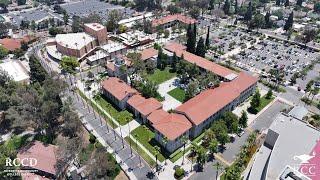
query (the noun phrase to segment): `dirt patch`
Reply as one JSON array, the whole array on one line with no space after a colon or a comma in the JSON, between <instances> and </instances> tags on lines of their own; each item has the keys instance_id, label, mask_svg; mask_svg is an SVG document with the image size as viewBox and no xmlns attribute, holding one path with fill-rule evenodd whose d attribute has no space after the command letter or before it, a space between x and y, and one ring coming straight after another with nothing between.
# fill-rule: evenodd
<instances>
[{"instance_id":1,"label":"dirt patch","mask_svg":"<svg viewBox=\"0 0 320 180\"><path fill-rule=\"evenodd\" d=\"M121 170L119 174L115 177L115 180L129 180L129 179L123 171Z\"/></svg>"}]
</instances>

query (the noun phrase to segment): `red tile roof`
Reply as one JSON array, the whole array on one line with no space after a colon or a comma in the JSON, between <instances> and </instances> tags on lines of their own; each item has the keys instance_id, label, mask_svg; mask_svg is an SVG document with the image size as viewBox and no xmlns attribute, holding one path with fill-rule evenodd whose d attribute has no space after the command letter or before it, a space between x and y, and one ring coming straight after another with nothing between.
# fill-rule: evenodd
<instances>
[{"instance_id":1,"label":"red tile roof","mask_svg":"<svg viewBox=\"0 0 320 180\"><path fill-rule=\"evenodd\" d=\"M5 48L10 51L14 51L15 49L19 49L21 46L21 40L17 39L5 38L4 39L0 39L0 44Z\"/></svg>"},{"instance_id":2,"label":"red tile roof","mask_svg":"<svg viewBox=\"0 0 320 180\"><path fill-rule=\"evenodd\" d=\"M157 50L153 48L147 48L149 49L144 49L141 53L141 60L145 61L146 60L153 57L158 55L158 50Z\"/></svg>"},{"instance_id":3,"label":"red tile roof","mask_svg":"<svg viewBox=\"0 0 320 180\"><path fill-rule=\"evenodd\" d=\"M56 154L57 148L56 146L52 145L44 145L42 142L38 141L34 141L33 143L28 146L27 146L21 150L20 151L17 155L17 157L21 159L26 158L35 158L37 161L36 165L31 167L35 169L36 169L56 175L56 170L55 166L57 162Z\"/></svg>"},{"instance_id":4,"label":"red tile roof","mask_svg":"<svg viewBox=\"0 0 320 180\"><path fill-rule=\"evenodd\" d=\"M237 78L230 82L225 82L221 83L219 87L213 89L209 89L204 91L198 95L183 104L176 109L176 111L184 113L192 122L193 124L198 125L205 121L211 116L216 113L223 108L240 96L241 91L242 92L257 82L258 79L243 72L241 72Z\"/></svg>"},{"instance_id":5,"label":"red tile roof","mask_svg":"<svg viewBox=\"0 0 320 180\"><path fill-rule=\"evenodd\" d=\"M183 55L184 59L190 63L195 64L200 67L207 70L212 72L217 75L231 80L237 76L237 73L227 68L217 64L204 58L188 52L182 49L181 47L183 47L181 44L181 46L174 44L170 44L166 46L165 45L165 49L171 52L175 52L178 57L181 57L183 53Z\"/></svg>"},{"instance_id":6,"label":"red tile roof","mask_svg":"<svg viewBox=\"0 0 320 180\"><path fill-rule=\"evenodd\" d=\"M186 24L192 24L196 23L196 20L192 18L185 16L181 14L176 14L172 15L168 15L159 19L156 19L152 21L152 26L154 27L164 24L174 21L178 21L182 22Z\"/></svg>"},{"instance_id":7,"label":"red tile roof","mask_svg":"<svg viewBox=\"0 0 320 180\"><path fill-rule=\"evenodd\" d=\"M147 119L148 119L148 122L149 120L151 124L156 124L161 121L161 120L169 115L169 113L168 112L163 110L164 109L160 109L158 110L157 110L153 112L149 115Z\"/></svg>"},{"instance_id":8,"label":"red tile roof","mask_svg":"<svg viewBox=\"0 0 320 180\"><path fill-rule=\"evenodd\" d=\"M179 50L180 51L186 50L187 48L187 47L179 43L174 42L170 42L166 44L165 43L164 49L165 49L173 53L174 52Z\"/></svg>"},{"instance_id":9,"label":"red tile roof","mask_svg":"<svg viewBox=\"0 0 320 180\"><path fill-rule=\"evenodd\" d=\"M157 100L155 98L151 98L147 99L143 97L140 95L133 95L127 102L127 103L143 115L146 116L147 116L154 111L155 111L162 108L162 104Z\"/></svg>"},{"instance_id":10,"label":"red tile roof","mask_svg":"<svg viewBox=\"0 0 320 180\"><path fill-rule=\"evenodd\" d=\"M127 84L123 81L118 78L114 77L110 77L106 79L102 82L102 85L103 89L111 94L120 101L124 99L127 96L131 94L137 93L137 91L136 90L132 88Z\"/></svg>"},{"instance_id":11,"label":"red tile roof","mask_svg":"<svg viewBox=\"0 0 320 180\"><path fill-rule=\"evenodd\" d=\"M179 137L191 128L192 126L191 122L183 115L174 113L167 113L169 114L160 120L151 125L158 131L170 140L174 140ZM163 112L158 111L155 113L159 113L163 115Z\"/></svg>"}]
</instances>

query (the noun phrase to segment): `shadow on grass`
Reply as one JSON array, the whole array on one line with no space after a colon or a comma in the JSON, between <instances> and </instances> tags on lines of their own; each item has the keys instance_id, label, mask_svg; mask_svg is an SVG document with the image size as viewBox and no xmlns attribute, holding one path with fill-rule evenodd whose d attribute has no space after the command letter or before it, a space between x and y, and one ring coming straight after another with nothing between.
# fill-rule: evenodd
<instances>
[{"instance_id":1,"label":"shadow on grass","mask_svg":"<svg viewBox=\"0 0 320 180\"><path fill-rule=\"evenodd\" d=\"M258 110L250 107L246 110L250 113L253 114L257 114L258 112Z\"/></svg>"}]
</instances>

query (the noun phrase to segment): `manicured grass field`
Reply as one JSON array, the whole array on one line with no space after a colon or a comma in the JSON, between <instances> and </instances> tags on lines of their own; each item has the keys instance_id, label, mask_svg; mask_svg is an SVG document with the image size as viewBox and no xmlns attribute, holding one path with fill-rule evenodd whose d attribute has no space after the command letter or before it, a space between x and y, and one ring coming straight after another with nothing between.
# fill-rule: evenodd
<instances>
[{"instance_id":1,"label":"manicured grass field","mask_svg":"<svg viewBox=\"0 0 320 180\"><path fill-rule=\"evenodd\" d=\"M266 98L266 95L262 97L261 98L260 106L257 108L258 113L260 111L271 102L273 101L275 97L273 96L269 99Z\"/></svg>"},{"instance_id":2,"label":"manicured grass field","mask_svg":"<svg viewBox=\"0 0 320 180\"><path fill-rule=\"evenodd\" d=\"M118 121L120 125L124 125L126 124L133 119L133 115L129 112L127 110L121 111L117 110L112 104L108 102L106 98L102 95L98 95L94 97L94 100L107 112L117 121Z\"/></svg>"},{"instance_id":3,"label":"manicured grass field","mask_svg":"<svg viewBox=\"0 0 320 180\"><path fill-rule=\"evenodd\" d=\"M253 109L250 107L248 108L248 112L252 114L257 114L259 112L271 102L276 98L273 96L269 99L266 98L266 95L260 98L260 103L259 107L255 108L257 109Z\"/></svg>"},{"instance_id":4,"label":"manicured grass field","mask_svg":"<svg viewBox=\"0 0 320 180\"><path fill-rule=\"evenodd\" d=\"M173 97L177 100L181 102L184 102L185 100L185 91L183 89L179 88L176 88L168 92L169 95Z\"/></svg>"},{"instance_id":5,"label":"manicured grass field","mask_svg":"<svg viewBox=\"0 0 320 180\"><path fill-rule=\"evenodd\" d=\"M156 84L160 84L176 76L176 73L172 73L170 72L170 68L165 68L167 69L161 70L157 69L153 74L147 76L147 78L151 81L155 82Z\"/></svg>"},{"instance_id":6,"label":"manicured grass field","mask_svg":"<svg viewBox=\"0 0 320 180\"><path fill-rule=\"evenodd\" d=\"M155 156L157 153L158 155L158 160L162 162L166 159L165 158L161 153L162 152L156 152L155 146L159 146L161 149L161 147L155 139L155 133L153 132L147 127L143 125L144 126L140 126L132 131L131 134L133 136L147 149L151 153Z\"/></svg>"}]
</instances>

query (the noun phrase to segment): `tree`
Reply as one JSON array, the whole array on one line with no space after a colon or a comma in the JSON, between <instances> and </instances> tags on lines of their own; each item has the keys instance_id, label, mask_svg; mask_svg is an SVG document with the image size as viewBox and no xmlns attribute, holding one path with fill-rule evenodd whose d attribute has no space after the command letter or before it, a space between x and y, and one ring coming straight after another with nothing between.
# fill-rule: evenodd
<instances>
[{"instance_id":1,"label":"tree","mask_svg":"<svg viewBox=\"0 0 320 180\"><path fill-rule=\"evenodd\" d=\"M246 111L243 110L239 119L239 123L240 127L244 128L248 127L247 126L248 117Z\"/></svg>"},{"instance_id":2,"label":"tree","mask_svg":"<svg viewBox=\"0 0 320 180\"><path fill-rule=\"evenodd\" d=\"M71 138L75 137L79 134L81 130L82 124L77 113L73 111L70 107L65 107L66 106L70 106L70 104L64 104L64 108L63 106L64 110L64 111L61 112L63 113L62 116L64 121L63 132L65 135Z\"/></svg>"},{"instance_id":3,"label":"tree","mask_svg":"<svg viewBox=\"0 0 320 180\"><path fill-rule=\"evenodd\" d=\"M201 169L203 168L204 164L205 164L207 159L206 150L201 146L197 149L196 154L197 156L196 161L198 165L200 168Z\"/></svg>"},{"instance_id":4,"label":"tree","mask_svg":"<svg viewBox=\"0 0 320 180\"><path fill-rule=\"evenodd\" d=\"M181 141L183 144L183 155L182 166L184 164L184 160L185 150L186 143L188 142L188 138L185 136L184 135L181 139Z\"/></svg>"},{"instance_id":5,"label":"tree","mask_svg":"<svg viewBox=\"0 0 320 180\"><path fill-rule=\"evenodd\" d=\"M205 44L206 49L208 49L210 45L210 38L209 40L210 36L210 26L208 26L207 31L206 39Z\"/></svg>"},{"instance_id":6,"label":"tree","mask_svg":"<svg viewBox=\"0 0 320 180\"><path fill-rule=\"evenodd\" d=\"M285 0L285 5L284 3L285 7L288 7L290 4L290 0Z\"/></svg>"},{"instance_id":7,"label":"tree","mask_svg":"<svg viewBox=\"0 0 320 180\"><path fill-rule=\"evenodd\" d=\"M250 103L250 109L254 111L256 111L256 107L257 108L259 107L261 102L260 102L261 100L260 101L260 97L261 99L260 94L258 89L253 96L253 97Z\"/></svg>"},{"instance_id":8,"label":"tree","mask_svg":"<svg viewBox=\"0 0 320 180\"><path fill-rule=\"evenodd\" d=\"M279 6L281 5L281 0L276 0L276 5Z\"/></svg>"},{"instance_id":9,"label":"tree","mask_svg":"<svg viewBox=\"0 0 320 180\"><path fill-rule=\"evenodd\" d=\"M230 4L229 0L225 0L224 7L223 5L223 10L226 15L229 15L230 11L231 4Z\"/></svg>"},{"instance_id":10,"label":"tree","mask_svg":"<svg viewBox=\"0 0 320 180\"><path fill-rule=\"evenodd\" d=\"M209 3L209 8L210 10L214 10L215 4L216 4L216 0L210 0Z\"/></svg>"},{"instance_id":11,"label":"tree","mask_svg":"<svg viewBox=\"0 0 320 180\"><path fill-rule=\"evenodd\" d=\"M228 142L229 142L230 139L228 135L228 129L226 125L222 120L217 120L219 121L214 122L211 128L212 130L215 134L217 141L223 146Z\"/></svg>"},{"instance_id":12,"label":"tree","mask_svg":"<svg viewBox=\"0 0 320 180\"><path fill-rule=\"evenodd\" d=\"M266 95L266 99L271 99L273 95L273 93L271 89L269 89Z\"/></svg>"},{"instance_id":13,"label":"tree","mask_svg":"<svg viewBox=\"0 0 320 180\"><path fill-rule=\"evenodd\" d=\"M199 84L195 81L193 81L189 83L186 90L186 97L185 95L186 100L188 100L195 96L198 90L197 91L198 85Z\"/></svg>"},{"instance_id":14,"label":"tree","mask_svg":"<svg viewBox=\"0 0 320 180\"><path fill-rule=\"evenodd\" d=\"M0 46L0 59L2 59L7 56L9 51L4 47L2 46Z\"/></svg>"},{"instance_id":15,"label":"tree","mask_svg":"<svg viewBox=\"0 0 320 180\"><path fill-rule=\"evenodd\" d=\"M317 35L317 30L314 28L307 28L303 31L302 35L302 39L301 37L302 42L306 44L311 41L314 40Z\"/></svg>"},{"instance_id":16,"label":"tree","mask_svg":"<svg viewBox=\"0 0 320 180\"><path fill-rule=\"evenodd\" d=\"M27 51L29 47L27 42L23 41L21 43L21 48L23 51Z\"/></svg>"},{"instance_id":17,"label":"tree","mask_svg":"<svg viewBox=\"0 0 320 180\"><path fill-rule=\"evenodd\" d=\"M17 4L20 6L21 5L25 5L26 4L26 0L17 0Z\"/></svg>"},{"instance_id":18,"label":"tree","mask_svg":"<svg viewBox=\"0 0 320 180\"><path fill-rule=\"evenodd\" d=\"M63 58L62 56L62 59L60 63L60 68L61 66L62 70L70 74L76 73L75 72L76 68L79 67L80 63L78 61L75 57L64 56Z\"/></svg>"},{"instance_id":19,"label":"tree","mask_svg":"<svg viewBox=\"0 0 320 180\"><path fill-rule=\"evenodd\" d=\"M272 23L270 19L271 13L268 11L265 16L264 18L265 20L265 27L267 28L271 28L272 27Z\"/></svg>"},{"instance_id":20,"label":"tree","mask_svg":"<svg viewBox=\"0 0 320 180\"><path fill-rule=\"evenodd\" d=\"M158 171L158 155L160 151L161 150L159 146L154 146L154 152L156 155L155 154L156 158L156 171Z\"/></svg>"},{"instance_id":21,"label":"tree","mask_svg":"<svg viewBox=\"0 0 320 180\"><path fill-rule=\"evenodd\" d=\"M195 40L194 30L193 32L191 24L188 25L187 34L187 46L186 44L187 48L187 51L191 53L195 53L196 39Z\"/></svg>"},{"instance_id":22,"label":"tree","mask_svg":"<svg viewBox=\"0 0 320 180\"><path fill-rule=\"evenodd\" d=\"M171 12L170 13L170 14L174 14L181 13L182 9L181 11L181 7L180 9L178 6L170 4L170 5L167 6L167 11Z\"/></svg>"},{"instance_id":23,"label":"tree","mask_svg":"<svg viewBox=\"0 0 320 180\"><path fill-rule=\"evenodd\" d=\"M194 6L193 6L191 10L189 10L189 14L192 18L197 19L199 17L200 13L200 9L198 7Z\"/></svg>"},{"instance_id":24,"label":"tree","mask_svg":"<svg viewBox=\"0 0 320 180\"><path fill-rule=\"evenodd\" d=\"M215 133L210 129L208 129L205 133L202 143L202 147L203 145L206 149L207 148L212 140L215 139Z\"/></svg>"},{"instance_id":25,"label":"tree","mask_svg":"<svg viewBox=\"0 0 320 180\"><path fill-rule=\"evenodd\" d=\"M225 176L225 179L236 180L241 179L241 170L239 166L236 165L231 167L226 168L225 174L224 178Z\"/></svg>"},{"instance_id":26,"label":"tree","mask_svg":"<svg viewBox=\"0 0 320 180\"><path fill-rule=\"evenodd\" d=\"M293 25L293 18L294 14L293 16L293 11L292 11L289 16L286 22L285 23L284 28L283 29L287 31L291 29Z\"/></svg>"},{"instance_id":27,"label":"tree","mask_svg":"<svg viewBox=\"0 0 320 180\"><path fill-rule=\"evenodd\" d=\"M2 8L2 12L4 13L8 12L7 8L8 6L11 2L12 1L6 0L0 0L0 7Z\"/></svg>"},{"instance_id":28,"label":"tree","mask_svg":"<svg viewBox=\"0 0 320 180\"><path fill-rule=\"evenodd\" d=\"M256 14L250 23L250 29L252 28L256 28L257 30L257 31L264 26L265 26L265 17L261 14Z\"/></svg>"},{"instance_id":29,"label":"tree","mask_svg":"<svg viewBox=\"0 0 320 180\"><path fill-rule=\"evenodd\" d=\"M35 22L36 21L32 20L30 26L31 30L33 30L33 32L36 28L37 27Z\"/></svg>"},{"instance_id":30,"label":"tree","mask_svg":"<svg viewBox=\"0 0 320 180\"><path fill-rule=\"evenodd\" d=\"M44 80L45 80L47 75L46 72L38 60L34 55L31 55L29 59L30 73L30 79L32 83L40 82L38 83L42 84Z\"/></svg>"},{"instance_id":31,"label":"tree","mask_svg":"<svg viewBox=\"0 0 320 180\"><path fill-rule=\"evenodd\" d=\"M69 20L69 16L65 10L63 13L63 19L64 25L67 25Z\"/></svg>"},{"instance_id":32,"label":"tree","mask_svg":"<svg viewBox=\"0 0 320 180\"><path fill-rule=\"evenodd\" d=\"M222 115L222 119L225 123L226 127L227 125L228 131L228 132L233 133L239 132L238 131L239 121L236 115L231 112L232 111L228 111L226 112Z\"/></svg>"},{"instance_id":33,"label":"tree","mask_svg":"<svg viewBox=\"0 0 320 180\"><path fill-rule=\"evenodd\" d=\"M89 161L87 162L87 166L89 170L89 179L113 179L120 173L121 169L112 155L104 150L103 148L97 148L92 158L89 158Z\"/></svg>"},{"instance_id":34,"label":"tree","mask_svg":"<svg viewBox=\"0 0 320 180\"><path fill-rule=\"evenodd\" d=\"M108 20L106 25L107 29L107 30L112 32L116 30L119 26L118 23L121 19L122 18L122 14L117 10L111 10L109 14L108 15Z\"/></svg>"},{"instance_id":35,"label":"tree","mask_svg":"<svg viewBox=\"0 0 320 180\"><path fill-rule=\"evenodd\" d=\"M238 14L238 7L239 9L238 4L238 0L235 0L235 6L234 4L235 14Z\"/></svg>"},{"instance_id":36,"label":"tree","mask_svg":"<svg viewBox=\"0 0 320 180\"><path fill-rule=\"evenodd\" d=\"M176 72L177 70L178 57L177 56L175 52L174 53L172 59L171 66L173 71Z\"/></svg>"},{"instance_id":37,"label":"tree","mask_svg":"<svg viewBox=\"0 0 320 180\"><path fill-rule=\"evenodd\" d=\"M320 2L316 2L314 5L314 10L316 13L320 13Z\"/></svg>"},{"instance_id":38,"label":"tree","mask_svg":"<svg viewBox=\"0 0 320 180\"><path fill-rule=\"evenodd\" d=\"M250 1L248 6L247 9L246 14L245 12L244 20L248 22L250 22L252 18L253 13L253 9L251 1Z\"/></svg>"},{"instance_id":39,"label":"tree","mask_svg":"<svg viewBox=\"0 0 320 180\"><path fill-rule=\"evenodd\" d=\"M218 152L218 141L216 139L212 139L209 144L209 148L208 146L210 154L213 156L213 154Z\"/></svg>"},{"instance_id":40,"label":"tree","mask_svg":"<svg viewBox=\"0 0 320 180\"><path fill-rule=\"evenodd\" d=\"M82 27L80 25L81 21L79 16L73 16L72 19L72 23L71 28L72 26L72 32L74 32L74 33L82 31Z\"/></svg>"},{"instance_id":41,"label":"tree","mask_svg":"<svg viewBox=\"0 0 320 180\"><path fill-rule=\"evenodd\" d=\"M206 48L204 44L204 41L202 37L200 37L199 41L198 41L195 54L202 57L205 57L206 52Z\"/></svg>"},{"instance_id":42,"label":"tree","mask_svg":"<svg viewBox=\"0 0 320 180\"><path fill-rule=\"evenodd\" d=\"M297 0L297 1L296 5L301 7L303 2L303 0Z\"/></svg>"},{"instance_id":43,"label":"tree","mask_svg":"<svg viewBox=\"0 0 320 180\"><path fill-rule=\"evenodd\" d=\"M220 170L221 170L223 166L218 162L217 161L214 165L213 163L213 167L216 168L216 180L218 179L219 171Z\"/></svg>"}]
</instances>

